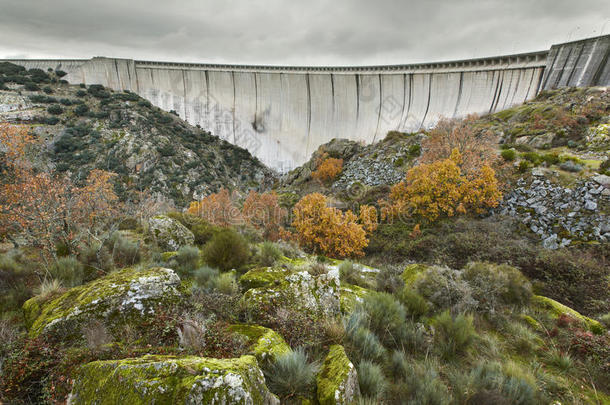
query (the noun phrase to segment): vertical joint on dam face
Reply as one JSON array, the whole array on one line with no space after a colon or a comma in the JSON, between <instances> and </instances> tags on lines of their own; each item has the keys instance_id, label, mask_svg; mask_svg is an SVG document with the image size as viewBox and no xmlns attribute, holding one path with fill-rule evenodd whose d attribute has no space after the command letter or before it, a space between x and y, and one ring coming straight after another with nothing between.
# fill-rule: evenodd
<instances>
[{"instance_id":1,"label":"vertical joint on dam face","mask_svg":"<svg viewBox=\"0 0 610 405\"><path fill-rule=\"evenodd\" d=\"M501 110L535 97L539 91L566 86L610 86L610 35L551 46L549 51L447 62L387 66L341 67L259 66L156 62L105 58L61 60L7 60L28 68L65 70L69 83L101 84L118 91L127 90L135 92L161 108L178 112L188 122L247 149L269 166L282 171L287 171L305 162L318 146L335 138L346 138L359 141L372 142L382 138L388 131L397 130L411 132L434 125L441 117L461 117L473 113L484 114Z\"/></svg>"}]
</instances>

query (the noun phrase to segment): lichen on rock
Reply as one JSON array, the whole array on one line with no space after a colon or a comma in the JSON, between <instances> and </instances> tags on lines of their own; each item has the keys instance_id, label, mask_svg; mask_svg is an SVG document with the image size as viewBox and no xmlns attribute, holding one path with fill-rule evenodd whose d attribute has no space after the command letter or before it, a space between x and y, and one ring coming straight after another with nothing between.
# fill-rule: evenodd
<instances>
[{"instance_id":1,"label":"lichen on rock","mask_svg":"<svg viewBox=\"0 0 610 405\"><path fill-rule=\"evenodd\" d=\"M111 330L116 326L127 323L136 324L154 315L156 310L161 307L168 308L181 302L185 296L179 278L171 269L161 268L153 268L146 270L127 269L115 272L86 284L71 289L62 295L46 303L40 304L39 299L35 297L27 301L23 306L25 316L28 320L30 337L35 337L41 334L58 332L65 337L76 337L80 335L80 326L84 323L94 320L100 321Z\"/></svg>"},{"instance_id":2,"label":"lichen on rock","mask_svg":"<svg viewBox=\"0 0 610 405\"><path fill-rule=\"evenodd\" d=\"M194 236L191 231L179 222L165 215L158 215L149 219L149 232L152 236L159 247L164 250L169 251L177 251L180 247L194 244Z\"/></svg>"},{"instance_id":3,"label":"lichen on rock","mask_svg":"<svg viewBox=\"0 0 610 405\"><path fill-rule=\"evenodd\" d=\"M273 361L277 356L290 352L290 348L282 337L282 336L273 330L259 325L251 325L238 324L230 326L230 330L247 338L249 346L249 352L255 356L259 362Z\"/></svg>"},{"instance_id":4,"label":"lichen on rock","mask_svg":"<svg viewBox=\"0 0 610 405\"><path fill-rule=\"evenodd\" d=\"M317 395L320 405L348 404L352 403L360 395L358 381L357 371L346 355L344 348L340 345L334 345L330 347L329 352L317 377Z\"/></svg>"},{"instance_id":5,"label":"lichen on rock","mask_svg":"<svg viewBox=\"0 0 610 405\"><path fill-rule=\"evenodd\" d=\"M247 308L252 308L258 306L268 307L285 306L313 317L320 316L333 316L338 314L340 310L340 283L338 270L332 269L326 273L315 277L306 271L292 273L277 282L264 287L249 289L242 298L242 302Z\"/></svg>"},{"instance_id":6,"label":"lichen on rock","mask_svg":"<svg viewBox=\"0 0 610 405\"><path fill-rule=\"evenodd\" d=\"M92 362L81 367L76 376L74 386L69 398L69 404L74 405L95 403L100 405L125 403L130 405L159 404L211 404L276 405L280 402L266 387L264 377L254 356L248 355L232 359L218 359L190 356L182 357L148 355L140 358Z\"/></svg>"}]
</instances>

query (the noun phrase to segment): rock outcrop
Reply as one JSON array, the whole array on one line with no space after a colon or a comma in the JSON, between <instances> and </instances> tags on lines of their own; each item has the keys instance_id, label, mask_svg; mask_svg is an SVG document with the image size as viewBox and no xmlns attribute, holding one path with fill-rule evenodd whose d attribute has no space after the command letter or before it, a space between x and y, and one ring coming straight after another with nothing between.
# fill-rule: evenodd
<instances>
[{"instance_id":1,"label":"rock outcrop","mask_svg":"<svg viewBox=\"0 0 610 405\"><path fill-rule=\"evenodd\" d=\"M294 310L302 312L312 316L330 316L338 314L340 310L340 286L339 273L337 269L331 269L326 273L315 276L305 271L291 272L287 274L268 269L267 275L275 274L275 278L263 286L249 289L242 298L243 304L250 308L261 307L273 308L279 306L287 306ZM252 278L247 272L244 277Z\"/></svg>"},{"instance_id":2,"label":"rock outcrop","mask_svg":"<svg viewBox=\"0 0 610 405\"><path fill-rule=\"evenodd\" d=\"M263 375L254 356L244 356L234 359L215 359L190 356L186 357L154 356L149 355L141 358L92 362L82 366L76 376L74 386L68 402L72 405L89 404L121 404L138 405L161 404L207 404L276 405L280 402L266 387Z\"/></svg>"},{"instance_id":3,"label":"rock outcrop","mask_svg":"<svg viewBox=\"0 0 610 405\"><path fill-rule=\"evenodd\" d=\"M159 215L149 219L149 231L160 248L166 251L177 251L181 246L193 245L194 241L194 236L191 231L179 222L165 215Z\"/></svg>"},{"instance_id":4,"label":"rock outcrop","mask_svg":"<svg viewBox=\"0 0 610 405\"><path fill-rule=\"evenodd\" d=\"M141 271L129 269L115 272L84 285L72 288L64 294L46 303L42 302L40 297L35 297L25 302L23 306L25 317L28 321L30 337L36 337L43 333L58 334L65 338L77 338L82 336L82 326L91 321L99 321L113 333L123 324L137 325L155 315L159 308L167 309L182 302L184 295L179 278L171 269L161 268L152 268Z\"/></svg>"},{"instance_id":5,"label":"rock outcrop","mask_svg":"<svg viewBox=\"0 0 610 405\"><path fill-rule=\"evenodd\" d=\"M276 360L275 359L279 356L290 352L290 348L281 335L271 329L256 325L251 325L237 324L230 327L231 331L243 336L248 340L249 350L250 354L254 355L260 363Z\"/></svg>"},{"instance_id":6,"label":"rock outcrop","mask_svg":"<svg viewBox=\"0 0 610 405\"><path fill-rule=\"evenodd\" d=\"M339 345L334 345L330 347L329 352L317 377L317 396L318 400L321 405L340 405L353 403L360 394L358 380L357 372L354 366L348 358L343 347Z\"/></svg>"}]
</instances>

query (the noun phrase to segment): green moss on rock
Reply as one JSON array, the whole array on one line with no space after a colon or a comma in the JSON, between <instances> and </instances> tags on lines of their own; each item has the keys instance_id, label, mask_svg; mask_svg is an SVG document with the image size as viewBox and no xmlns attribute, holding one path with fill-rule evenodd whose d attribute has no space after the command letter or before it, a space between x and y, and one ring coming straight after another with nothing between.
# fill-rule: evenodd
<instances>
[{"instance_id":1,"label":"green moss on rock","mask_svg":"<svg viewBox=\"0 0 610 405\"><path fill-rule=\"evenodd\" d=\"M24 304L23 308L30 325L29 332L30 337L36 337L43 333L58 333L66 339L81 336L80 326L88 321L99 320L112 330L116 326L123 324L136 324L154 315L158 308L177 305L184 299L184 291L179 278L172 270L163 268L152 268L141 271L130 269L115 272L87 284L70 289L62 295L38 307L36 296ZM39 315L33 320L35 313Z\"/></svg>"},{"instance_id":2,"label":"green moss on rock","mask_svg":"<svg viewBox=\"0 0 610 405\"><path fill-rule=\"evenodd\" d=\"M233 359L216 359L191 356L182 357L149 355L140 358L120 360L98 361L86 364L79 369L70 398L70 403L74 405L95 403L100 405L125 403L131 405L160 404L279 404L277 397L270 393L265 385L265 380L256 360L252 355Z\"/></svg>"},{"instance_id":3,"label":"green moss on rock","mask_svg":"<svg viewBox=\"0 0 610 405\"><path fill-rule=\"evenodd\" d=\"M359 395L359 389L357 373L355 368L346 355L344 348L340 345L334 345L330 347L329 352L317 377L317 395L320 405L348 404L353 402Z\"/></svg>"},{"instance_id":4,"label":"green moss on rock","mask_svg":"<svg viewBox=\"0 0 610 405\"><path fill-rule=\"evenodd\" d=\"M165 262L169 261L172 258L177 255L178 252L176 251L168 251L170 252L165 252L161 253L161 259Z\"/></svg>"},{"instance_id":5,"label":"green moss on rock","mask_svg":"<svg viewBox=\"0 0 610 405\"><path fill-rule=\"evenodd\" d=\"M255 356L259 362L272 361L279 355L286 354L291 350L281 335L271 329L256 325L235 324L230 326L230 330L247 338L249 346L249 352Z\"/></svg>"},{"instance_id":6,"label":"green moss on rock","mask_svg":"<svg viewBox=\"0 0 610 405\"><path fill-rule=\"evenodd\" d=\"M569 315L569 316L582 322L588 329L597 334L602 334L605 329L601 323L595 320L582 315L576 311L556 301L546 297L534 295L532 299L532 306L540 310L547 312L551 317L556 318L564 314Z\"/></svg>"},{"instance_id":7,"label":"green moss on rock","mask_svg":"<svg viewBox=\"0 0 610 405\"><path fill-rule=\"evenodd\" d=\"M406 267L401 276L405 284L405 286L409 286L413 285L420 275L424 273L428 268L428 266L421 264L411 264Z\"/></svg>"},{"instance_id":8,"label":"green moss on rock","mask_svg":"<svg viewBox=\"0 0 610 405\"><path fill-rule=\"evenodd\" d=\"M343 314L347 314L351 312L355 308L356 304L362 302L365 295L372 291L359 286L343 283L342 282L340 289L340 309Z\"/></svg>"},{"instance_id":9,"label":"green moss on rock","mask_svg":"<svg viewBox=\"0 0 610 405\"><path fill-rule=\"evenodd\" d=\"M280 267L263 267L261 268L252 269L240 277L239 282L242 287L246 290L253 288L258 288L281 282L287 276L291 274L290 270Z\"/></svg>"}]
</instances>

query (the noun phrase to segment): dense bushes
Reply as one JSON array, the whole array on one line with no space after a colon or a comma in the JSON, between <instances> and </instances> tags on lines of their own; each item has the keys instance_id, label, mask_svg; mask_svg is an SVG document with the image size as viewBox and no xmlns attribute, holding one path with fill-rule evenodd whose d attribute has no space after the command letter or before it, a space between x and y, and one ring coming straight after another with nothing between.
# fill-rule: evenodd
<instances>
[{"instance_id":1,"label":"dense bushes","mask_svg":"<svg viewBox=\"0 0 610 405\"><path fill-rule=\"evenodd\" d=\"M372 234L370 243L366 250L371 260L383 260L383 263L403 261L407 259L429 263L441 263L455 269L463 268L470 261L484 261L501 264L506 263L519 269L525 275L536 280L538 292L562 302L575 309L586 314L592 314L604 312L610 303L604 287L605 280L609 273L610 249L604 245L594 246L577 246L555 250L540 249L538 241L527 236L526 231L520 223L510 219L496 220L469 218L445 219L444 220L422 228L421 235L414 238L410 237L413 224L405 221L392 224L381 224L378 230Z\"/></svg>"},{"instance_id":2,"label":"dense bushes","mask_svg":"<svg viewBox=\"0 0 610 405\"><path fill-rule=\"evenodd\" d=\"M203 256L206 262L211 266L224 270L237 269L244 265L249 256L249 252L247 242L241 235L230 229L224 229L216 234L203 248Z\"/></svg>"}]
</instances>

